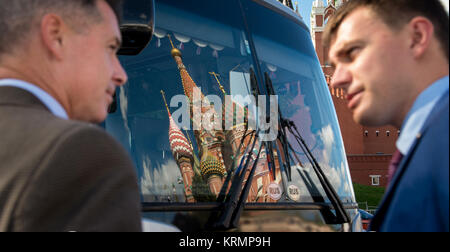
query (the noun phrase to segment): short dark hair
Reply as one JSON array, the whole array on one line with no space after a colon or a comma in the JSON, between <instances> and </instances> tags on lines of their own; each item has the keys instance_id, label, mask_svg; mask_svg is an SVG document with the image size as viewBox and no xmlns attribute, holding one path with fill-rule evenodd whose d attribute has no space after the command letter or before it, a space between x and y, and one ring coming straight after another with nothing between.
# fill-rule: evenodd
<instances>
[{"instance_id":1,"label":"short dark hair","mask_svg":"<svg viewBox=\"0 0 450 252\"><path fill-rule=\"evenodd\" d=\"M428 19L432 22L435 29L435 35L439 42L443 51L444 51L448 61L449 59L449 17L442 4L439 0L350 0L341 6L333 17L328 22L324 34L324 46L329 48L333 38L336 34L341 24L347 16L358 8L365 7L373 11L382 21L393 29L393 30L402 28L412 19L417 16L422 16Z\"/></svg>"},{"instance_id":2,"label":"short dark hair","mask_svg":"<svg viewBox=\"0 0 450 252\"><path fill-rule=\"evenodd\" d=\"M121 0L0 0L0 55L5 54L12 50L18 44L25 40L32 28L40 18L51 11L59 13L73 25L81 28L90 23L98 22L102 19L97 7L97 1L105 1L112 9L120 22L121 16Z\"/></svg>"}]
</instances>

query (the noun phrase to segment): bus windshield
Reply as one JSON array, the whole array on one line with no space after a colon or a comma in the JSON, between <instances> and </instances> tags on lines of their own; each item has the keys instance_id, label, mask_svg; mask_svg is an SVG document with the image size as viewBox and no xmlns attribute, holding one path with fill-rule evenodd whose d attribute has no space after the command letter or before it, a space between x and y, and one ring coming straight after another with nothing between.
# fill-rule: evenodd
<instances>
[{"instance_id":1,"label":"bus windshield","mask_svg":"<svg viewBox=\"0 0 450 252\"><path fill-rule=\"evenodd\" d=\"M136 56L120 56L120 60L129 75L129 82L116 90L116 110L111 112L105 123L106 130L115 136L129 152L136 166L143 202L185 203L215 202L225 200L224 195L232 193L232 183L242 170L248 168L247 174L241 173L243 183L247 182L252 166L254 170L247 199L248 203L275 204L281 202L301 203L306 202L316 202L317 197L327 198L314 172L310 161L291 133L287 132L287 139L296 155L287 156L280 141L273 139L271 147L261 147L261 140L256 140L256 130L249 127L249 118L258 103L239 98L268 94L265 83L268 76L278 97L279 111L283 117L294 123L343 202L354 202L346 158L335 110L307 29L301 22L289 19L252 0L197 0L195 5L189 1L169 0L155 0L156 13L154 37L146 49ZM204 115L210 113L214 123L223 123L217 128L203 124ZM203 99L199 118L195 114L195 95Z\"/></svg>"}]
</instances>

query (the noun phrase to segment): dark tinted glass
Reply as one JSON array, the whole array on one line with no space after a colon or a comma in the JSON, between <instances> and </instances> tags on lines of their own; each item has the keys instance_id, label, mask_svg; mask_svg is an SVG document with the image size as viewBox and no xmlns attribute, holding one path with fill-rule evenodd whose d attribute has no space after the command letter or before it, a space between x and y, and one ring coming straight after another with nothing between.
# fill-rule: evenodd
<instances>
[{"instance_id":1,"label":"dark tinted glass","mask_svg":"<svg viewBox=\"0 0 450 252\"><path fill-rule=\"evenodd\" d=\"M153 39L143 52L135 56L121 56L120 60L129 75L128 83L117 90L117 110L107 118L105 126L129 151L137 167L143 202L189 203L215 202L221 189L228 191L229 186L222 187L228 178L233 179L233 175L245 162L243 153L235 152L241 141L236 132L229 129L213 134L193 132L192 127L197 121L182 111L189 107L186 97L186 85L194 83L204 95L214 95L224 104L224 94L247 96L252 93L252 85L256 79L262 80L265 72L272 79L283 116L295 122L308 145L341 197L349 202L353 197L345 154L334 108L308 32L300 21L284 16L250 0L242 0L243 11L238 0L191 1L169 0L156 0L156 21ZM277 166L275 170L268 167L267 150L262 150L249 194L249 202L267 203L288 202L314 202L325 195L305 154L291 135L288 140L293 146L300 160L292 159L291 180L286 174L286 170ZM252 153L248 139L244 138L243 144L247 153ZM178 63L171 53L174 46L178 49ZM275 147L274 155L278 162L282 152ZM170 112L167 111L161 90L168 104ZM264 84L260 82L261 93L265 93ZM232 117L235 123L239 114L235 113ZM246 31L245 20L251 28ZM243 103L235 99L236 106ZM174 119L172 125L169 115ZM252 49L252 39L255 45Z\"/></svg>"}]
</instances>

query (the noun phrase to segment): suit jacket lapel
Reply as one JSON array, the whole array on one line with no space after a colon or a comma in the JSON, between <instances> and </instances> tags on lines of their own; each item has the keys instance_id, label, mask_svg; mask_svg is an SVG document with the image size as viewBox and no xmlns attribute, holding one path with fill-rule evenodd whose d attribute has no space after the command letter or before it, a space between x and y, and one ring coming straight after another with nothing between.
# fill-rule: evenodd
<instances>
[{"instance_id":1,"label":"suit jacket lapel","mask_svg":"<svg viewBox=\"0 0 450 252\"><path fill-rule=\"evenodd\" d=\"M399 168L392 180L392 185L396 185L398 181L401 177L409 162L409 161L414 153L417 145L420 141L422 137L425 133L430 127L432 123L433 123L440 118L435 118L441 113L439 113L444 107L444 106L448 104L449 98L449 94L447 91L439 100L428 117L424 125L420 131L416 136L416 138L410 150L405 156L402 160L403 161L399 164ZM389 186L388 191L389 192L390 191L390 187Z\"/></svg>"},{"instance_id":2,"label":"suit jacket lapel","mask_svg":"<svg viewBox=\"0 0 450 252\"><path fill-rule=\"evenodd\" d=\"M384 217L401 178L406 170L410 161L416 150L418 143L421 141L422 137L432 124L438 119L437 116L441 113L439 113L449 102L449 93L447 92L443 96L437 103L435 107L430 114L425 124L416 138L410 150L404 157L399 165L399 167L389 186L385 195L380 205L380 207L372 222L371 230L380 230L382 220Z\"/></svg>"}]
</instances>

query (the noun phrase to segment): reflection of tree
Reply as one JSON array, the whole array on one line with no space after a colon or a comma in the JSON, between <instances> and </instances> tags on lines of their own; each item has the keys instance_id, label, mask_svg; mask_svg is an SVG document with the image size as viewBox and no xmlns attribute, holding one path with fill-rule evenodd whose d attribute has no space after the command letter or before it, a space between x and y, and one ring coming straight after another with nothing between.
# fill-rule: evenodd
<instances>
[{"instance_id":1,"label":"reflection of tree","mask_svg":"<svg viewBox=\"0 0 450 252\"><path fill-rule=\"evenodd\" d=\"M294 116L301 108L301 106L296 104L292 104L292 102L293 98L292 98L288 95L280 97L282 99L279 99L279 105L283 113L283 116L290 118Z\"/></svg>"},{"instance_id":2,"label":"reflection of tree","mask_svg":"<svg viewBox=\"0 0 450 252\"><path fill-rule=\"evenodd\" d=\"M209 185L206 183L200 175L196 174L193 178L192 188L192 192L194 197L197 202L212 202L216 201L216 197L215 195L211 193Z\"/></svg>"},{"instance_id":3,"label":"reflection of tree","mask_svg":"<svg viewBox=\"0 0 450 252\"><path fill-rule=\"evenodd\" d=\"M294 88L296 88L295 84L293 85L290 83L286 83L281 85L276 85L275 90L276 88L276 94L279 95L279 106L285 118L290 118L294 116L304 105L296 102L296 98L300 95L296 89Z\"/></svg>"},{"instance_id":4,"label":"reflection of tree","mask_svg":"<svg viewBox=\"0 0 450 252\"><path fill-rule=\"evenodd\" d=\"M313 117L310 107L306 106L305 101L306 95L302 91L305 86L309 82L306 80L298 80L278 86L277 90L283 95L279 99L280 107L284 117L288 119L293 121L297 126L300 133L306 142L307 146L313 151L317 148L317 140L315 136L312 131ZM290 134L288 134L289 142L293 145L295 150L300 150L300 146L296 142L295 138ZM296 152L301 155L303 155L303 153Z\"/></svg>"}]
</instances>

